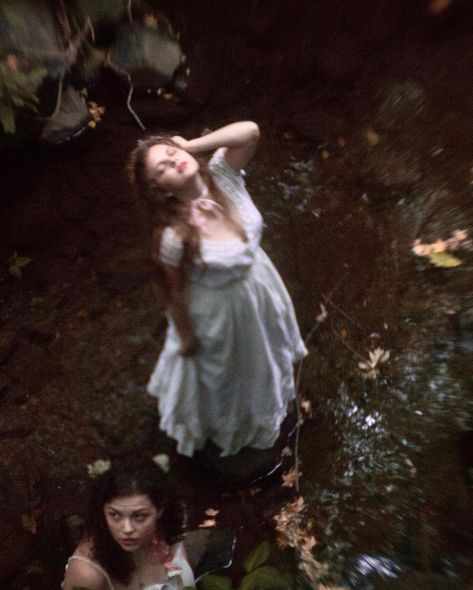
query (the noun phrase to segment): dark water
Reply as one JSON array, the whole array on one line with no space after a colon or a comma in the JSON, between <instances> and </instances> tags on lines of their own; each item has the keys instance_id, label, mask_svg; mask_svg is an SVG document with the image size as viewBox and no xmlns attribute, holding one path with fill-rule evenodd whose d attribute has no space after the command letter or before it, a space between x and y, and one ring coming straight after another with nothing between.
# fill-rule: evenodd
<instances>
[{"instance_id":1,"label":"dark water","mask_svg":"<svg viewBox=\"0 0 473 590\"><path fill-rule=\"evenodd\" d=\"M312 415L303 426L300 449L302 493L310 503L310 514L318 543L314 551L319 560L329 562L332 573L350 570L360 554L389 556L408 573L400 576L399 587L465 587L471 577L473 538L473 495L471 437L473 422L472 385L472 350L468 322L461 319L471 304L471 253L468 247L460 252L461 266L439 269L411 252L412 241L423 234L445 239L453 227L471 228L471 208L465 208L460 198L448 194L434 219L430 215L427 197L412 190L360 185L352 162L330 164L332 159L340 160L340 149L328 153L307 144L297 158L288 156L282 173L265 179L271 190L260 195L265 203L270 247L282 254L279 263L293 291L306 334L310 332L323 303L329 317L318 326L310 342L311 353L303 368L301 394L312 401ZM357 366L368 359L370 347L390 351L390 356L372 380ZM356 587L362 588L368 577L360 576ZM375 331L375 341L368 338Z\"/></svg>"}]
</instances>

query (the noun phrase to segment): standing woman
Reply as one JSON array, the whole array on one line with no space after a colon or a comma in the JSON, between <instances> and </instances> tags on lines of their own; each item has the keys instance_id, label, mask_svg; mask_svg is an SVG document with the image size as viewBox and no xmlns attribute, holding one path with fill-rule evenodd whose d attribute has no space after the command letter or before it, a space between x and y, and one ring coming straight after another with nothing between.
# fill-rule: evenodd
<instances>
[{"instance_id":1,"label":"standing woman","mask_svg":"<svg viewBox=\"0 0 473 590\"><path fill-rule=\"evenodd\" d=\"M254 122L246 121L230 124L196 139L151 137L139 143L129 159L130 180L135 189L150 204L154 217L151 250L151 258L155 268L155 284L163 287L169 325L163 349L148 384L148 392L159 399L160 428L177 441L179 453L190 456L210 439L222 450L221 456L233 455L244 447L266 449L274 446L289 403L295 396L293 364L307 354L297 326L293 305L278 272L260 246L263 221L246 189L242 169L250 160L259 138L259 128ZM208 165L200 154L214 151Z\"/></svg>"}]
</instances>

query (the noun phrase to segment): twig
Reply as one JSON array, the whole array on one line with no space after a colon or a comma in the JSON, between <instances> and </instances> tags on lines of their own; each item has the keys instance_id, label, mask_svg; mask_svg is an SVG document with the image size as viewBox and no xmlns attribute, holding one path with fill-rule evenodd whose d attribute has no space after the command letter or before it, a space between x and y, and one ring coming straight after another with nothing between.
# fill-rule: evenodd
<instances>
[{"instance_id":1,"label":"twig","mask_svg":"<svg viewBox=\"0 0 473 590\"><path fill-rule=\"evenodd\" d=\"M357 321L353 319L345 312L333 302L330 296L329 295L325 297L324 296L325 301L331 305L341 314L354 325L358 327L359 329L363 330L363 328Z\"/></svg>"}]
</instances>

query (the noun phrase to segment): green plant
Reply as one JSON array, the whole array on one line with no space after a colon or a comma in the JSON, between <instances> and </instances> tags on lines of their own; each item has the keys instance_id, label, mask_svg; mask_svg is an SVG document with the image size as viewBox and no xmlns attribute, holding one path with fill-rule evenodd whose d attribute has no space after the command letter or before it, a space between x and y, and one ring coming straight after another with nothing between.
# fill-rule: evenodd
<instances>
[{"instance_id":1,"label":"green plant","mask_svg":"<svg viewBox=\"0 0 473 590\"><path fill-rule=\"evenodd\" d=\"M47 73L45 68L38 67L33 69L27 73L22 72L17 69L15 56L9 56L6 63L0 64L0 122L3 127L5 133L14 134L16 130L15 119L15 111L22 109L26 109L37 112L37 107L38 99L36 95L38 88L43 80Z\"/></svg>"},{"instance_id":2,"label":"green plant","mask_svg":"<svg viewBox=\"0 0 473 590\"><path fill-rule=\"evenodd\" d=\"M268 565L264 565L270 556L271 548L269 541L265 541L253 549L244 560L244 568L246 573L242 579L237 590L288 590L289 586L288 580L275 567ZM210 574L206 574L199 583L202 590L232 590L232 582L229 577Z\"/></svg>"}]
</instances>

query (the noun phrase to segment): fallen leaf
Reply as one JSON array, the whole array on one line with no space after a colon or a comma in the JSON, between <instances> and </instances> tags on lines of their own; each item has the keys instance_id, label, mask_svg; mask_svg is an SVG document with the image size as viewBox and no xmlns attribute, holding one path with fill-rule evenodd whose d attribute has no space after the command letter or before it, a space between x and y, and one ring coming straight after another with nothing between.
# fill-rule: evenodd
<instances>
[{"instance_id":1,"label":"fallen leaf","mask_svg":"<svg viewBox=\"0 0 473 590\"><path fill-rule=\"evenodd\" d=\"M168 455L164 453L161 453L156 455L152 458L153 462L161 468L163 472L168 473L170 470L170 460L169 455Z\"/></svg>"},{"instance_id":2,"label":"fallen leaf","mask_svg":"<svg viewBox=\"0 0 473 590\"><path fill-rule=\"evenodd\" d=\"M306 414L310 415L312 411L311 402L312 401L308 400L303 399L300 404L301 408Z\"/></svg>"},{"instance_id":3,"label":"fallen leaf","mask_svg":"<svg viewBox=\"0 0 473 590\"><path fill-rule=\"evenodd\" d=\"M321 156L323 160L326 160L330 158L330 154L327 149L326 151L325 149L321 151Z\"/></svg>"},{"instance_id":4,"label":"fallen leaf","mask_svg":"<svg viewBox=\"0 0 473 590\"><path fill-rule=\"evenodd\" d=\"M315 536L306 537L308 536L303 536L300 540L300 544L302 548L308 551L309 551L316 545L316 541L314 537Z\"/></svg>"},{"instance_id":5,"label":"fallen leaf","mask_svg":"<svg viewBox=\"0 0 473 590\"><path fill-rule=\"evenodd\" d=\"M108 460L104 460L100 459L92 463L87 465L87 469L89 477L94 478L104 473L109 470L111 466L111 462Z\"/></svg>"},{"instance_id":6,"label":"fallen leaf","mask_svg":"<svg viewBox=\"0 0 473 590\"><path fill-rule=\"evenodd\" d=\"M365 136L368 143L372 146L379 144L380 140L380 135L371 129L369 129L365 132Z\"/></svg>"},{"instance_id":7,"label":"fallen leaf","mask_svg":"<svg viewBox=\"0 0 473 590\"><path fill-rule=\"evenodd\" d=\"M348 330L344 328L340 330L340 337L343 339L347 339L348 337Z\"/></svg>"},{"instance_id":8,"label":"fallen leaf","mask_svg":"<svg viewBox=\"0 0 473 590\"><path fill-rule=\"evenodd\" d=\"M296 471L294 467L293 466L290 470L282 474L281 477L283 481L282 487L293 487L295 483L296 479ZM299 472L299 476L303 475L301 474L303 473Z\"/></svg>"},{"instance_id":9,"label":"fallen leaf","mask_svg":"<svg viewBox=\"0 0 473 590\"><path fill-rule=\"evenodd\" d=\"M338 145L341 147L345 147L347 144L347 140L342 136L340 136L337 141Z\"/></svg>"},{"instance_id":10,"label":"fallen leaf","mask_svg":"<svg viewBox=\"0 0 473 590\"><path fill-rule=\"evenodd\" d=\"M197 526L200 528L208 528L215 527L216 525L216 520L214 519L209 519L205 520L200 524Z\"/></svg>"},{"instance_id":11,"label":"fallen leaf","mask_svg":"<svg viewBox=\"0 0 473 590\"><path fill-rule=\"evenodd\" d=\"M446 252L436 252L428 255L429 261L435 266L441 268L451 268L456 267L462 264L461 260L455 256Z\"/></svg>"},{"instance_id":12,"label":"fallen leaf","mask_svg":"<svg viewBox=\"0 0 473 590\"><path fill-rule=\"evenodd\" d=\"M216 516L219 514L220 510L216 510L211 508L208 508L205 512L206 515L212 517Z\"/></svg>"}]
</instances>

